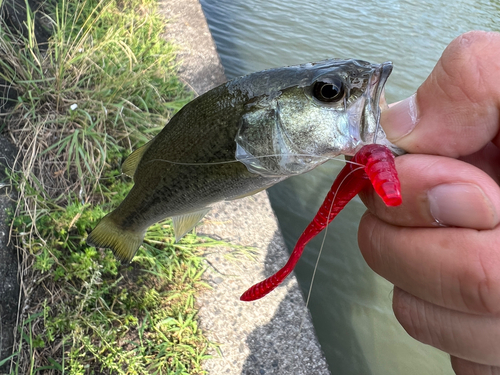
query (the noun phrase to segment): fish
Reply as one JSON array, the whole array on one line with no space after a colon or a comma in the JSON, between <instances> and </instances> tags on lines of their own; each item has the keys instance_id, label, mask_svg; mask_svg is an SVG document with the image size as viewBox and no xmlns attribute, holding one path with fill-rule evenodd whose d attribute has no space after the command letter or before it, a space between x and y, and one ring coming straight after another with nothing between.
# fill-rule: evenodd
<instances>
[{"instance_id":1,"label":"fish","mask_svg":"<svg viewBox=\"0 0 500 375\"><path fill-rule=\"evenodd\" d=\"M401 186L395 166L395 157L388 147L377 144L370 144L362 147L354 156L350 163L346 163L345 167L338 174L317 213L311 222L300 236L286 264L273 275L254 285L241 295L240 300L245 302L254 301L267 295L283 282L286 277L291 273L299 260L308 242L315 237L330 224L345 206L363 189L371 183L377 193L388 207L396 207L402 203Z\"/></svg>"},{"instance_id":2,"label":"fish","mask_svg":"<svg viewBox=\"0 0 500 375\"><path fill-rule=\"evenodd\" d=\"M153 139L130 154L122 165L122 173L133 178L134 186L118 207L103 218L87 237L87 245L102 248L110 248L117 258L125 262L131 261L143 241L147 228L158 221L171 217L176 241L193 228L217 202L236 199L254 194L292 176L308 172L328 160L340 155L352 156L365 145L375 143L384 144L397 154L398 149L387 140L379 122L384 86L393 66L391 62L376 64L354 59L329 59L318 62L265 70L231 80L199 96L180 109Z\"/></svg>"}]
</instances>

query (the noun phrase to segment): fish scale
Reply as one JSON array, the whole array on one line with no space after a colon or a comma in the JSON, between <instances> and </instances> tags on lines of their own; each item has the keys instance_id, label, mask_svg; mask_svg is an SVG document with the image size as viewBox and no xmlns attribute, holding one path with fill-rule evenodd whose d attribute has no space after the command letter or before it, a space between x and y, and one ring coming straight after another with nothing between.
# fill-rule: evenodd
<instances>
[{"instance_id":1,"label":"fish scale","mask_svg":"<svg viewBox=\"0 0 500 375\"><path fill-rule=\"evenodd\" d=\"M208 211L214 203L254 194L291 176L303 173L340 154L353 155L364 145L376 141L396 150L386 139L378 123L383 86L392 69L392 63L374 64L358 60L329 59L319 62L266 70L235 79L217 87L196 98L182 108L153 140L131 154L122 167L123 172L134 178L134 186L118 207L102 219L86 239L90 246L111 248L117 257L124 261L130 261L138 249L149 226L167 217L172 217L176 239L191 229Z\"/></svg>"}]
</instances>

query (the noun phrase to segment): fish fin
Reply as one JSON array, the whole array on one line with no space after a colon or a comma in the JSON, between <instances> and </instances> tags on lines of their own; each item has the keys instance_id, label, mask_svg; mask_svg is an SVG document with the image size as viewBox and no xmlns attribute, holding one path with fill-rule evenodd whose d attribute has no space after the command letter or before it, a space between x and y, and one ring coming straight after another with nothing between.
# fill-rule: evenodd
<instances>
[{"instance_id":1,"label":"fish fin","mask_svg":"<svg viewBox=\"0 0 500 375\"><path fill-rule=\"evenodd\" d=\"M199 222L210 210L210 208L206 208L201 210L194 212L182 215L172 217L173 224L175 237L176 241L178 241Z\"/></svg>"},{"instance_id":2,"label":"fish fin","mask_svg":"<svg viewBox=\"0 0 500 375\"><path fill-rule=\"evenodd\" d=\"M149 142L134 151L126 158L121 167L122 173L130 177L133 177L139 163L142 158L145 151L149 148L150 142Z\"/></svg>"},{"instance_id":3,"label":"fish fin","mask_svg":"<svg viewBox=\"0 0 500 375\"><path fill-rule=\"evenodd\" d=\"M115 256L119 259L125 262L130 262L140 246L142 244L145 232L140 232L120 229L109 215L108 215L103 218L89 235L86 241L88 245L96 247L107 248L111 248Z\"/></svg>"},{"instance_id":4,"label":"fish fin","mask_svg":"<svg viewBox=\"0 0 500 375\"><path fill-rule=\"evenodd\" d=\"M258 193L268 188L268 186L264 186L266 187L255 189L257 190L252 191L236 197L228 199L230 200L234 200L244 198Z\"/></svg>"}]
</instances>

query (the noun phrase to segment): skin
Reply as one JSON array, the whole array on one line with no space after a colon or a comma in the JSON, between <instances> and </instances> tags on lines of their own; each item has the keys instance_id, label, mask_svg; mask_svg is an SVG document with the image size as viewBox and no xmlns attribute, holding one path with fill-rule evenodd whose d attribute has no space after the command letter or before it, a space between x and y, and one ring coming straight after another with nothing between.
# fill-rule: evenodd
<instances>
[{"instance_id":1,"label":"skin","mask_svg":"<svg viewBox=\"0 0 500 375\"><path fill-rule=\"evenodd\" d=\"M360 249L366 261L374 271L394 284L393 309L396 317L405 330L414 338L449 353L455 373L461 375L483 375L500 374L500 90L500 34L474 31L462 35L450 43L430 75L413 96L394 105L382 114L381 124L392 142L411 153L395 159L402 186L403 205L388 209L372 190L366 190L360 195L368 208L360 223L358 238Z\"/></svg>"}]
</instances>

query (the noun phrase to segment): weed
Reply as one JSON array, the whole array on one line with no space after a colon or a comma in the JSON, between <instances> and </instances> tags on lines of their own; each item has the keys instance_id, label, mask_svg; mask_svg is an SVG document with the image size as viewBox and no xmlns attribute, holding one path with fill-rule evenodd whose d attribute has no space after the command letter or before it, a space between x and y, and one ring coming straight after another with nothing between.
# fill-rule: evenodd
<instances>
[{"instance_id":1,"label":"weed","mask_svg":"<svg viewBox=\"0 0 500 375\"><path fill-rule=\"evenodd\" d=\"M37 226L42 237L51 241L35 240L32 248L38 252L32 268L38 270L42 280L36 283L33 295L44 295L24 324L23 335L25 360L31 363L31 370L63 368L70 373L88 373L87 369L93 369L101 373L127 374L131 373L202 374L201 361L207 357L208 341L200 334L196 320L195 295L204 285L200 278L204 269L200 247L211 245L212 240L202 240L191 234L187 235L186 246L174 244L170 220L154 225L154 238L162 237L161 241L155 240L155 246L147 244L140 248L135 261L129 265L120 265L110 251L98 251L85 245L85 234L104 213L99 207L93 208L75 201L63 210L54 211L41 219ZM25 325L33 321L37 322L37 326Z\"/></svg>"}]
</instances>

